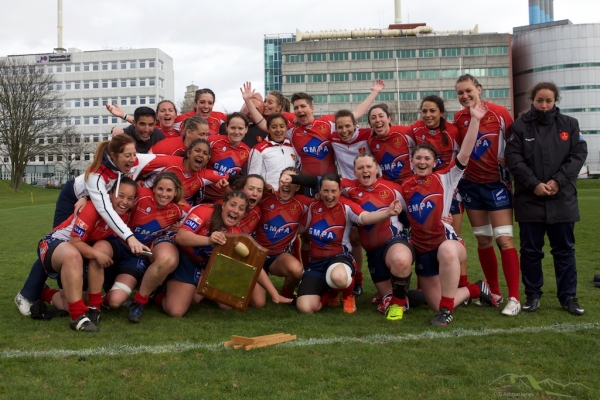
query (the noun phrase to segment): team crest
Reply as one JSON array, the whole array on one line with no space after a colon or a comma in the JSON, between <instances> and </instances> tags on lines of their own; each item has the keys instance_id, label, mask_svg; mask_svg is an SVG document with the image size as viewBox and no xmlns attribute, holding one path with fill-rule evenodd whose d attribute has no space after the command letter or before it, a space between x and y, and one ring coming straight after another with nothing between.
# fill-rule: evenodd
<instances>
[{"instance_id":1,"label":"team crest","mask_svg":"<svg viewBox=\"0 0 600 400\"><path fill-rule=\"evenodd\" d=\"M196 180L195 182L192 182L191 189L195 191L196 191L196 190L199 186L199 184Z\"/></svg>"},{"instance_id":2,"label":"team crest","mask_svg":"<svg viewBox=\"0 0 600 400\"><path fill-rule=\"evenodd\" d=\"M489 117L484 118L483 124L490 124L492 123L494 118L491 116L487 116Z\"/></svg>"},{"instance_id":3,"label":"team crest","mask_svg":"<svg viewBox=\"0 0 600 400\"><path fill-rule=\"evenodd\" d=\"M294 215L299 211L299 207L297 205L293 205L290 207L290 211L292 215Z\"/></svg>"},{"instance_id":4,"label":"team crest","mask_svg":"<svg viewBox=\"0 0 600 400\"><path fill-rule=\"evenodd\" d=\"M246 159L248 157L248 153L244 152L243 151L240 155L241 160L242 159Z\"/></svg>"},{"instance_id":5,"label":"team crest","mask_svg":"<svg viewBox=\"0 0 600 400\"><path fill-rule=\"evenodd\" d=\"M340 213L340 208L336 207L333 211L333 215L334 217L338 217L338 216Z\"/></svg>"},{"instance_id":6,"label":"team crest","mask_svg":"<svg viewBox=\"0 0 600 400\"><path fill-rule=\"evenodd\" d=\"M318 127L318 129L319 133L324 134L327 132L327 129L325 125L322 125Z\"/></svg>"},{"instance_id":7,"label":"team crest","mask_svg":"<svg viewBox=\"0 0 600 400\"><path fill-rule=\"evenodd\" d=\"M569 139L569 135L568 132L564 131L562 132L560 132L559 136L561 140L566 141Z\"/></svg>"},{"instance_id":8,"label":"team crest","mask_svg":"<svg viewBox=\"0 0 600 400\"><path fill-rule=\"evenodd\" d=\"M218 126L216 122L212 121L209 123L211 130L217 130Z\"/></svg>"},{"instance_id":9,"label":"team crest","mask_svg":"<svg viewBox=\"0 0 600 400\"><path fill-rule=\"evenodd\" d=\"M393 143L394 147L398 147L397 148L401 146L401 140L397 138L393 140Z\"/></svg>"},{"instance_id":10,"label":"team crest","mask_svg":"<svg viewBox=\"0 0 600 400\"><path fill-rule=\"evenodd\" d=\"M384 190L379 193L380 198L384 200L388 198L389 196L389 192L386 190Z\"/></svg>"},{"instance_id":11,"label":"team crest","mask_svg":"<svg viewBox=\"0 0 600 400\"><path fill-rule=\"evenodd\" d=\"M359 153L361 154L366 152L366 148L364 147L360 147L358 150Z\"/></svg>"},{"instance_id":12,"label":"team crest","mask_svg":"<svg viewBox=\"0 0 600 400\"><path fill-rule=\"evenodd\" d=\"M175 217L177 213L176 212L175 210L169 210L167 213L167 217L170 218L171 218Z\"/></svg>"},{"instance_id":13,"label":"team crest","mask_svg":"<svg viewBox=\"0 0 600 400\"><path fill-rule=\"evenodd\" d=\"M429 187L430 186L432 181L431 178L432 177L428 177L424 180L423 184L424 182L424 185Z\"/></svg>"},{"instance_id":14,"label":"team crest","mask_svg":"<svg viewBox=\"0 0 600 400\"><path fill-rule=\"evenodd\" d=\"M292 157L293 161L296 161L296 156L293 154L291 154L291 159Z\"/></svg>"}]
</instances>

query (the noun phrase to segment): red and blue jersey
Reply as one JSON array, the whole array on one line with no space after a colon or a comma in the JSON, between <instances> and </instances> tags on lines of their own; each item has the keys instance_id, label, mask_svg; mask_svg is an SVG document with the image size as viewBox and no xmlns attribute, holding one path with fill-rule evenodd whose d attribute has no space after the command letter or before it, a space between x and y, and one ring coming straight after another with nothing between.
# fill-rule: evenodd
<instances>
[{"instance_id":1,"label":"red and blue jersey","mask_svg":"<svg viewBox=\"0 0 600 400\"><path fill-rule=\"evenodd\" d=\"M239 143L236 147L232 146L227 136L223 135L218 135L207 138L211 148L211 156L206 168L215 171L224 177L228 175L240 175L244 166L248 160L250 152L250 148L244 143ZM210 200L214 200L222 198L224 194L223 191L213 187L208 187L205 191L205 197Z\"/></svg>"},{"instance_id":2,"label":"red and blue jersey","mask_svg":"<svg viewBox=\"0 0 600 400\"><path fill-rule=\"evenodd\" d=\"M221 112L212 111L207 119L205 118L208 124L209 128L210 135L219 135L220 126L227 120L227 115ZM175 129L181 132L184 126L186 118L197 116L196 111L192 110L190 112L178 115L175 119L174 129Z\"/></svg>"},{"instance_id":3,"label":"red and blue jersey","mask_svg":"<svg viewBox=\"0 0 600 400\"><path fill-rule=\"evenodd\" d=\"M302 172L308 175L321 176L328 172L336 172L336 169L333 150L331 144L331 134L335 129L335 121L333 115L325 115L314 119L311 124L293 127L287 131L287 136L300 160Z\"/></svg>"},{"instance_id":4,"label":"red and blue jersey","mask_svg":"<svg viewBox=\"0 0 600 400\"><path fill-rule=\"evenodd\" d=\"M453 160L450 166L443 170L434 173L424 178L415 175L403 182L402 187L402 195L406 203L411 229L411 241L417 253L423 254L437 249L445 240L454 239L459 240L450 224L443 222L441 218L449 213L453 195L457 185L463 174L463 170L459 169Z\"/></svg>"},{"instance_id":5,"label":"red and blue jersey","mask_svg":"<svg viewBox=\"0 0 600 400\"><path fill-rule=\"evenodd\" d=\"M164 136L166 139L171 138L176 138L181 137L179 132L174 127L170 129L167 129L158 125L155 127L163 132ZM153 153L156 154L168 154L166 153Z\"/></svg>"},{"instance_id":6,"label":"red and blue jersey","mask_svg":"<svg viewBox=\"0 0 600 400\"><path fill-rule=\"evenodd\" d=\"M310 249L310 257L311 261L324 259L338 255L351 253L352 247L350 243L349 234L353 223L358 223L360 214L365 211L359 205L349 200L340 198L338 203L333 208L328 208L323 201L318 201L311 203L302 220L302 225L307 229L311 244Z\"/></svg>"},{"instance_id":7,"label":"red and blue jersey","mask_svg":"<svg viewBox=\"0 0 600 400\"><path fill-rule=\"evenodd\" d=\"M303 195L296 195L290 200L286 202L280 199L278 194L265 196L259 206L261 210L262 215L257 229L255 238L258 243L269 250L269 255L276 255L288 251L292 244L296 238L298 229L303 216L309 205L313 200Z\"/></svg>"},{"instance_id":8,"label":"red and blue jersey","mask_svg":"<svg viewBox=\"0 0 600 400\"><path fill-rule=\"evenodd\" d=\"M356 180L342 179L342 185L344 194L350 199L361 206L364 210L370 212L385 209L395 200L401 200L401 192L402 188L396 183L379 178L372 186L368 187L361 184ZM397 216L392 217L375 225L363 225L358 227L360 240L362 247L367 251L375 250L386 244L389 240L397 236L403 232L403 227Z\"/></svg>"},{"instance_id":9,"label":"red and blue jersey","mask_svg":"<svg viewBox=\"0 0 600 400\"><path fill-rule=\"evenodd\" d=\"M157 238L171 226L184 218L186 207L178 205L172 202L163 207L157 204L151 189L145 188L138 188L137 198L132 208L132 215L128 225L129 225L135 237L143 244L149 244Z\"/></svg>"},{"instance_id":10,"label":"red and blue jersey","mask_svg":"<svg viewBox=\"0 0 600 400\"><path fill-rule=\"evenodd\" d=\"M421 119L412 125L414 138L416 145L427 143L433 146L437 153L437 160L433 170L435 171L446 168L454 158L460 149L459 142L459 132L455 125L446 122L444 131L442 132L440 127L433 129L429 129Z\"/></svg>"},{"instance_id":11,"label":"red and blue jersey","mask_svg":"<svg viewBox=\"0 0 600 400\"><path fill-rule=\"evenodd\" d=\"M257 228L261 218L261 210L258 205L251 209L248 209L246 214L244 218L242 218L239 224L239 227L243 233L251 235L255 232Z\"/></svg>"},{"instance_id":12,"label":"red and blue jersey","mask_svg":"<svg viewBox=\"0 0 600 400\"><path fill-rule=\"evenodd\" d=\"M204 236L209 237L211 233L210 230L210 220L215 207L203 205L199 205L191 209L182 224L180 229L189 231L200 236ZM212 245L202 246L196 246L192 247L179 245L179 247L186 256L193 262L197 264L207 263L212 253L213 247ZM236 226L236 227L223 228L223 232L235 234L242 233L241 229Z\"/></svg>"},{"instance_id":13,"label":"red and blue jersey","mask_svg":"<svg viewBox=\"0 0 600 400\"><path fill-rule=\"evenodd\" d=\"M368 140L369 148L382 169L382 178L401 184L403 180L413 175L410 163L411 153L415 145L412 128L407 126L394 126L390 127L389 133L384 137L379 137L373 132Z\"/></svg>"},{"instance_id":14,"label":"red and blue jersey","mask_svg":"<svg viewBox=\"0 0 600 400\"><path fill-rule=\"evenodd\" d=\"M181 136L177 135L176 137L168 137L158 142L151 147L149 153L154 154L158 154L174 156L183 156L187 149Z\"/></svg>"},{"instance_id":15,"label":"red and blue jersey","mask_svg":"<svg viewBox=\"0 0 600 400\"><path fill-rule=\"evenodd\" d=\"M504 158L504 151L508 130L513 121L511 116L507 110L503 107L486 101L488 111L480 121L479 130L476 143L470 156L470 160L465 171L465 179L478 183L491 183L503 180L508 180L506 168L499 163L499 158ZM460 133L461 143L468 129L471 118L469 109L465 108L456 112L454 118L454 123Z\"/></svg>"}]
</instances>

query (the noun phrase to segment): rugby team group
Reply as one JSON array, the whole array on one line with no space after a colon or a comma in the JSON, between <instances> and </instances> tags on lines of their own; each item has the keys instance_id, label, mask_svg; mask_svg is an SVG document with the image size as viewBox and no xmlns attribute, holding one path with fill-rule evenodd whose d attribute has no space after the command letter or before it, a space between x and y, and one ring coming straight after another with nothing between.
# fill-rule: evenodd
<instances>
[{"instance_id":1,"label":"rugby team group","mask_svg":"<svg viewBox=\"0 0 600 400\"><path fill-rule=\"evenodd\" d=\"M576 296L577 277L574 254L574 222L579 221L575 180L588 152L576 120L560 113L558 88L551 82L539 82L531 91L532 108L514 122L508 110L481 98L482 88L476 78L467 74L456 80L456 92L463 109L455 113L453 123L445 119L444 99L431 94L420 102L421 119L408 126L394 125L387 104L372 104L386 83L378 79L366 100L354 109L316 117L310 94L294 93L289 101L281 92L269 92L264 99L247 83L240 89L244 104L241 111L227 115L213 110L216 95L209 88L196 91L193 111L178 115L173 101L161 101L155 110L140 106L131 117L116 105L106 104L108 112L132 124L125 129L113 128L111 140L100 143L86 172L63 186L57 202L52 231L38 243L38 256L14 302L22 314L43 318L49 303L70 315L70 327L76 331L97 332L101 310L127 306L127 319L138 324L149 301L159 305L168 316L179 317L203 299L196 290L215 244L226 244L228 233L247 233L269 251L250 302L251 307L264 307L268 295L274 303L294 305L300 313L314 313L326 306L342 306L344 313L356 312L355 297L363 293L363 264L367 267L377 291L372 303L390 321L401 320L408 309L426 303L435 313L430 324L444 327L452 321L455 307L473 302L495 308L505 300L499 286L498 265L494 244L499 247L502 268L508 291L502 314L515 317L521 310L533 312L540 308L544 235L548 235L554 256L559 304L572 315L584 314ZM468 281L466 247L460 237L464 206L477 241L477 254L486 280ZM513 242L513 209L520 228L521 260ZM268 275L283 277L282 288L276 289ZM520 274L527 299L523 306L519 297ZM356 121L366 114L369 128L360 128ZM56 279L59 290L46 285L47 278ZM414 267L417 284L409 290ZM509 171L514 177L514 195Z\"/></svg>"}]
</instances>

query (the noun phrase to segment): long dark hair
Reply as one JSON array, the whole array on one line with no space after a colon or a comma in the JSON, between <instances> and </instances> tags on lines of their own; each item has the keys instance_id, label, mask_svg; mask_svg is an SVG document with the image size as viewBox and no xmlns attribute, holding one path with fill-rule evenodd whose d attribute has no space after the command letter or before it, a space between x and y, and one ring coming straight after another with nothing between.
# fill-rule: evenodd
<instances>
[{"instance_id":1,"label":"long dark hair","mask_svg":"<svg viewBox=\"0 0 600 400\"><path fill-rule=\"evenodd\" d=\"M233 191L228 193L223 199L223 203L219 203L214 205L214 209L210 219L210 227L209 229L210 233L215 232L221 231L224 226L224 222L222 216L223 205L228 202L231 198L237 197L245 201L247 210L249 206L248 197L242 192L238 190Z\"/></svg>"},{"instance_id":2,"label":"long dark hair","mask_svg":"<svg viewBox=\"0 0 600 400\"><path fill-rule=\"evenodd\" d=\"M434 95L427 95L422 101L419 108L422 109L425 102L430 102L435 103L439 110L442 115L440 118L439 128L442 136L441 139L441 145L444 147L448 146L449 140L448 134L445 130L445 119L443 116L446 112L444 102L444 100L438 96Z\"/></svg>"}]
</instances>

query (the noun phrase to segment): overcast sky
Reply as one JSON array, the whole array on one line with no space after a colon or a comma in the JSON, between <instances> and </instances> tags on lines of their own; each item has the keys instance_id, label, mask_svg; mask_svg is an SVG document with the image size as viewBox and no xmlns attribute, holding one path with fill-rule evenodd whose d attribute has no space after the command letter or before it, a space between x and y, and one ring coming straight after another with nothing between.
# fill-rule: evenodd
<instances>
[{"instance_id":1,"label":"overcast sky","mask_svg":"<svg viewBox=\"0 0 600 400\"><path fill-rule=\"evenodd\" d=\"M385 28L394 21L394 0L310 0L277 2L261 0L184 1L180 0L63 0L63 44L64 48L75 47L85 51L108 48L159 48L173 58L175 74L175 101L181 100L186 86L191 83L213 89L217 96L215 110L237 110L242 102L239 89L244 81L249 80L262 94L264 77L263 38L265 34L295 33L296 29L303 31ZM485 1L463 0L402 0L402 22L425 22L435 30L452 30L471 29L478 23L480 32L512 33L512 27L528 25L528 0ZM3 0L0 16L0 55L40 53L51 52L57 45L57 0ZM600 22L600 0L554 0L554 20L569 19L576 24Z\"/></svg>"}]
</instances>

